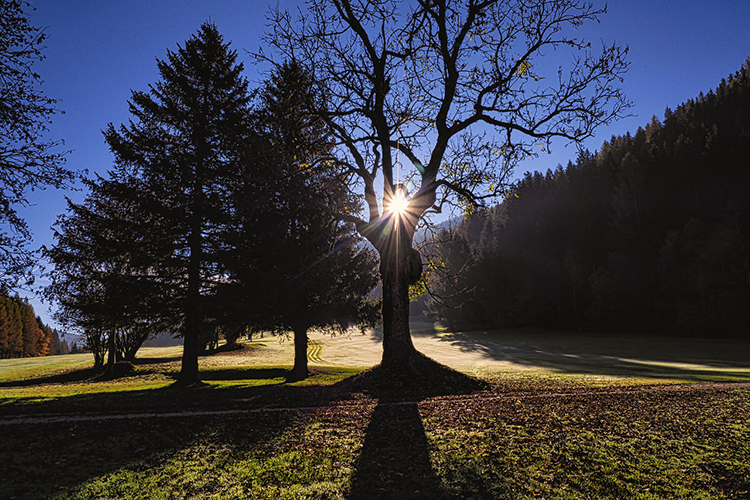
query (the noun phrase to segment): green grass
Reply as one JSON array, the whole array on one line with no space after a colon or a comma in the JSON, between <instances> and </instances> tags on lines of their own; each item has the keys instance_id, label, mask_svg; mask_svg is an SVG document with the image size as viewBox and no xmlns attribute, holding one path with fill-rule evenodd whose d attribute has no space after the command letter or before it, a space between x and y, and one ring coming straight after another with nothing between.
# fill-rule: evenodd
<instances>
[{"instance_id":1,"label":"green grass","mask_svg":"<svg viewBox=\"0 0 750 500\"><path fill-rule=\"evenodd\" d=\"M204 386L186 389L171 387L179 367L179 348L145 350L132 377L100 382L83 361L65 368L68 361L45 357L13 369L0 360L0 498L204 498L317 499L422 498L515 499L558 498L727 499L750 498L750 391L747 383L695 384L695 380L713 380L715 372L697 376L694 369L669 370L667 377L654 370L622 376L605 364L614 357L588 338L574 345L586 357L588 369L581 369L580 358L556 355L549 340L530 338L556 364L569 357L571 365L535 366L531 369L475 369L488 384L472 393L471 384L448 386L440 368L421 374L418 390L409 387L409 379L390 387L373 370L357 377L364 367L314 366L311 379L291 384L284 382L288 365L275 363L276 340L248 345L244 351L201 358ZM680 343L661 357L628 352L614 358L643 359L683 366L709 366L743 374L748 368L735 353L705 352L705 344L695 349ZM483 343L502 353L503 339L474 332ZM321 342L314 353L324 361L335 344ZM173 414L169 416L124 418L143 413ZM436 339L437 354L449 341ZM563 342L558 352L570 353ZM23 424L16 419L38 417Z\"/></svg>"},{"instance_id":2,"label":"green grass","mask_svg":"<svg viewBox=\"0 0 750 500\"><path fill-rule=\"evenodd\" d=\"M4 382L32 379L42 376L50 377L59 374L63 374L72 370L90 367L92 363L92 359L90 354L70 354L65 355L37 358L23 358L0 360L0 385Z\"/></svg>"}]
</instances>

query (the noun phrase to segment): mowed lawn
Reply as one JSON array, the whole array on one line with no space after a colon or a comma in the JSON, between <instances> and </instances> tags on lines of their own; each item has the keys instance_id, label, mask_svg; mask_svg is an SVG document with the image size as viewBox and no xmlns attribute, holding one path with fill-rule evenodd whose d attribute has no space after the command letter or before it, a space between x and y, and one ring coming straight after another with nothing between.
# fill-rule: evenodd
<instances>
[{"instance_id":1,"label":"mowed lawn","mask_svg":"<svg viewBox=\"0 0 750 500\"><path fill-rule=\"evenodd\" d=\"M449 332L425 323L412 324L416 348L441 363L484 383L446 387L427 378L415 384L403 380L392 386L369 385L360 373L379 362L381 346L378 332L334 338L312 333L309 355L313 376L304 382L285 383L285 373L292 361L293 342L275 337L256 338L237 349L200 358L203 386L184 389L170 387L179 369L181 347L144 348L139 355L134 375L116 380L99 380L91 369L91 355L72 355L26 360L0 360L0 498L266 498L270 499L611 498L750 498L750 341L656 339L641 335L576 334L536 330Z\"/></svg>"}]
</instances>

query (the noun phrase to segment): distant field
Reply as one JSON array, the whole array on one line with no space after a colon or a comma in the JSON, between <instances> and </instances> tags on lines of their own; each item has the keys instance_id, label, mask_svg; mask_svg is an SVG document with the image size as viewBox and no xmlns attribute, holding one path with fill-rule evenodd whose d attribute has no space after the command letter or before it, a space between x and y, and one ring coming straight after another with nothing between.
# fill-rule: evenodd
<instances>
[{"instance_id":1,"label":"distant field","mask_svg":"<svg viewBox=\"0 0 750 500\"><path fill-rule=\"evenodd\" d=\"M742 340L657 338L638 334L633 335L559 332L539 329L520 329L464 332L448 332L436 325L423 322L412 322L413 341L421 352L450 367L470 374L483 374L515 372L544 372L560 374L683 381L750 381L750 337ZM348 336L331 336L314 332L310 334L310 365L368 368L379 363L382 351L379 331L365 335L355 332ZM290 339L266 335L252 340L253 349L230 356L200 358L201 367L260 365L288 366L293 361L293 344ZM93 363L90 353L39 358L27 358L0 360L0 381L32 377L43 372L49 375L89 366ZM142 362L153 360L178 371L183 346L141 348L137 357Z\"/></svg>"},{"instance_id":2,"label":"distant field","mask_svg":"<svg viewBox=\"0 0 750 500\"><path fill-rule=\"evenodd\" d=\"M115 380L97 380L87 354L19 360L0 360L0 498L109 499L138 498L384 499L681 498L722 499L750 498L750 346L745 342L657 339L634 335L565 334L539 330L448 332L428 323L412 324L416 348L441 363L488 382L484 389L463 391L423 382L424 388L350 386L351 377L379 362L382 347L377 330L365 336L335 337L312 333L309 354L313 377L300 383L285 383L285 372L292 366L293 342L275 337L255 338L238 349L200 358L203 386L185 389L171 387L180 367L181 346L145 348L138 355L135 375Z\"/></svg>"},{"instance_id":3,"label":"distant field","mask_svg":"<svg viewBox=\"0 0 750 500\"><path fill-rule=\"evenodd\" d=\"M0 383L7 381L32 378L41 373L48 375L63 373L76 369L88 367L93 364L93 359L91 354L69 354L64 355L34 358L21 358L0 360Z\"/></svg>"},{"instance_id":4,"label":"distant field","mask_svg":"<svg viewBox=\"0 0 750 500\"><path fill-rule=\"evenodd\" d=\"M448 332L436 325L423 322L412 322L412 334L417 349L443 364L464 372L477 375L483 374L528 372L595 377L685 381L750 381L750 338L740 341L709 339L692 339L684 341L671 338L657 338L635 334L584 334L536 329L522 329L466 332ZM382 352L379 331L366 335L355 333L348 337L332 337L311 332L311 366L340 366L368 368L379 363ZM292 341L267 337L254 341L264 343L264 348L255 353L252 363L289 365L293 358ZM220 363L245 363L244 359L234 359ZM180 348L172 348L175 356L179 356ZM144 351L141 356L150 356L150 351Z\"/></svg>"}]
</instances>

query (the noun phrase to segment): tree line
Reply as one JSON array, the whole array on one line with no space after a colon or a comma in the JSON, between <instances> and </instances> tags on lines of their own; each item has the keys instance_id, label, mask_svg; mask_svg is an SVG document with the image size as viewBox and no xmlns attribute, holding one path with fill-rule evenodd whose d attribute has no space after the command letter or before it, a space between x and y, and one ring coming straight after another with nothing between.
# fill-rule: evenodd
<instances>
[{"instance_id":1,"label":"tree line","mask_svg":"<svg viewBox=\"0 0 750 500\"><path fill-rule=\"evenodd\" d=\"M56 354L66 354L70 351L67 343L61 339L60 332L45 325L36 314L31 304L17 295L11 297L6 287L1 287L0 292L0 359L44 356Z\"/></svg>"},{"instance_id":2,"label":"tree line","mask_svg":"<svg viewBox=\"0 0 750 500\"><path fill-rule=\"evenodd\" d=\"M462 221L452 235L443 234L439 263L450 279L436 279L432 313L451 324L491 326L543 325L561 328L638 329L683 334L741 333L750 319L750 171L747 167L750 145L750 59L715 89L666 112L662 121L655 117L633 135L611 137L597 153L580 152L576 161L546 172L526 173L502 203Z\"/></svg>"}]
</instances>

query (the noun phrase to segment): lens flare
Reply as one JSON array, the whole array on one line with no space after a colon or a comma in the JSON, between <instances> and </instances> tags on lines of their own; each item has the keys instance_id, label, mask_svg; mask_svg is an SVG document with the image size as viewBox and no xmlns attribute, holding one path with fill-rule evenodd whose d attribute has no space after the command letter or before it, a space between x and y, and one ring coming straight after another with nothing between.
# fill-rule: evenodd
<instances>
[{"instance_id":1,"label":"lens flare","mask_svg":"<svg viewBox=\"0 0 750 500\"><path fill-rule=\"evenodd\" d=\"M394 194L390 202L388 209L392 214L399 216L403 215L406 211L409 203L409 201L406 197L403 189L397 189Z\"/></svg>"}]
</instances>

